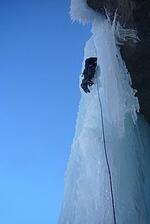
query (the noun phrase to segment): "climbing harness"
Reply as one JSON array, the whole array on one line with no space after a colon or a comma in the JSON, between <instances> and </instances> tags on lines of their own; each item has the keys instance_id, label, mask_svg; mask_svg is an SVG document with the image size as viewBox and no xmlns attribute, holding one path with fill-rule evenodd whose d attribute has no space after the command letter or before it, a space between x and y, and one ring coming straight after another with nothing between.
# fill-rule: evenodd
<instances>
[{"instance_id":1,"label":"climbing harness","mask_svg":"<svg viewBox=\"0 0 150 224\"><path fill-rule=\"evenodd\" d=\"M104 150L105 154L106 162L108 170L109 178L110 188L111 198L112 204L112 208L113 214L114 224L117 224L116 216L115 203L114 197L113 186L112 175L109 161L107 149L106 140L105 132L104 119L103 112L102 103L99 90L98 80L98 76L96 73L96 75L97 91L99 104L100 108L101 119L102 123L102 133L104 146Z\"/></svg>"}]
</instances>

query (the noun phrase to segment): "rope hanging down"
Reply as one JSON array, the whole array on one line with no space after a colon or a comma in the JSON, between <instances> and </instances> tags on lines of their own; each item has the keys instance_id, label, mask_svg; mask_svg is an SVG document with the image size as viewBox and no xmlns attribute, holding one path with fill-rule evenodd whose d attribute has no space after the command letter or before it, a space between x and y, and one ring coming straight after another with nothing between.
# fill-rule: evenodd
<instances>
[{"instance_id":1,"label":"rope hanging down","mask_svg":"<svg viewBox=\"0 0 150 224\"><path fill-rule=\"evenodd\" d=\"M137 138L138 138L142 148L143 148L143 151L145 151L145 147L142 136L141 137L141 133L137 123L135 124L134 124L136 135L137 133Z\"/></svg>"},{"instance_id":2,"label":"rope hanging down","mask_svg":"<svg viewBox=\"0 0 150 224\"><path fill-rule=\"evenodd\" d=\"M111 198L112 204L112 208L113 214L114 224L117 224L116 215L115 204L114 197L113 186L112 177L111 170L109 162L107 148L106 141L105 132L104 121L103 112L101 99L99 89L98 80L98 76L96 73L96 78L97 88L98 98L100 109L101 118L102 126L102 133L104 146L104 150L105 154L106 162L108 170L109 178L110 188Z\"/></svg>"}]
</instances>

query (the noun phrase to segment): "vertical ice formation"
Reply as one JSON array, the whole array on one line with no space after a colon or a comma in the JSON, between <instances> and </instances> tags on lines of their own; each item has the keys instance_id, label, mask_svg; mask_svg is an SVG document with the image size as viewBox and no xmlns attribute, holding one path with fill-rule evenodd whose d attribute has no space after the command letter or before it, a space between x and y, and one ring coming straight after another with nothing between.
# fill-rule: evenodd
<instances>
[{"instance_id":1,"label":"vertical ice formation","mask_svg":"<svg viewBox=\"0 0 150 224\"><path fill-rule=\"evenodd\" d=\"M98 98L98 91L101 97L104 120L104 124L106 143L109 161L111 169L117 224L150 224L150 168L149 162L150 160L150 129L140 117L136 120L136 110L138 110L138 103L133 90L130 85L131 85L129 74L121 57L117 45L116 47L115 31L112 25L106 19L97 17L93 20L92 37L86 42L84 59L93 56L97 56L98 60L98 66L94 81L95 85L91 87L91 94L82 93L77 122L75 136L73 141L71 153L66 173L65 182L65 190L63 203L60 217L59 224L114 224L108 171L104 149L104 144L102 132L102 123L100 111L100 106Z\"/></svg>"}]
</instances>

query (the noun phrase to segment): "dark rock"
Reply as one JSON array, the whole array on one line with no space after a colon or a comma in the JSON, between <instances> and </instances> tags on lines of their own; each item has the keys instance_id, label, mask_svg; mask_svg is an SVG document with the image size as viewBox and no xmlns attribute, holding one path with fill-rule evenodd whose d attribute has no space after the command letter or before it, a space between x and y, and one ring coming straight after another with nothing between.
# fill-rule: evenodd
<instances>
[{"instance_id":1,"label":"dark rock","mask_svg":"<svg viewBox=\"0 0 150 224\"><path fill-rule=\"evenodd\" d=\"M99 1L95 0L91 1L92 0L87 0L87 2L88 6L97 11L101 11L104 7L104 0Z\"/></svg>"},{"instance_id":2,"label":"dark rock","mask_svg":"<svg viewBox=\"0 0 150 224\"><path fill-rule=\"evenodd\" d=\"M117 8L117 19L120 23L122 25L127 28L134 28L137 30L140 40L137 44L132 41L125 42L121 49L121 54L131 75L132 82L133 84L133 88L137 90L137 96L139 100L140 108L140 112L144 115L146 119L150 122L150 1L148 0L87 0L88 6L97 11L101 13L102 9L106 9L112 21Z\"/></svg>"}]
</instances>

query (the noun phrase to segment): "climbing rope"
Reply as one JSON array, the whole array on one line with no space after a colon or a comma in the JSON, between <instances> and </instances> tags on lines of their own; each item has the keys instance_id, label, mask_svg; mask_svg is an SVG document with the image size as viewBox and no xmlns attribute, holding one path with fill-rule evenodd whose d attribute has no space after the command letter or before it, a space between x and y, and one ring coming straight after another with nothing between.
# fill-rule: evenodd
<instances>
[{"instance_id":1,"label":"climbing rope","mask_svg":"<svg viewBox=\"0 0 150 224\"><path fill-rule=\"evenodd\" d=\"M104 146L104 150L105 154L106 162L108 170L109 178L110 188L111 198L112 204L112 208L113 214L114 224L117 224L116 217L115 203L114 198L113 185L112 176L109 160L108 155L106 142L105 131L104 120L103 111L101 99L99 89L98 80L98 76L96 73L96 78L97 88L98 98L100 109L101 118L102 124L102 133Z\"/></svg>"},{"instance_id":2,"label":"climbing rope","mask_svg":"<svg viewBox=\"0 0 150 224\"><path fill-rule=\"evenodd\" d=\"M142 148L143 148L143 151L145 151L145 147L142 136L141 135L140 129L139 128L136 122L134 125L136 133L137 133L137 138L138 138Z\"/></svg>"}]
</instances>

